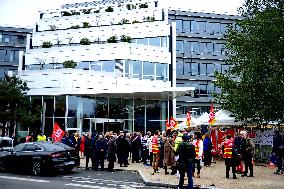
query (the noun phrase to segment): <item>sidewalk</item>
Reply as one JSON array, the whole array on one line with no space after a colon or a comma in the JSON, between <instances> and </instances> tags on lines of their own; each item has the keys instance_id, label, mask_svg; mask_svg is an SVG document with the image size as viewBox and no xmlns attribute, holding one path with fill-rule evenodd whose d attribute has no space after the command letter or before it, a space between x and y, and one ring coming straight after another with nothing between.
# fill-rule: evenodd
<instances>
[{"instance_id":1,"label":"sidewalk","mask_svg":"<svg viewBox=\"0 0 284 189\"><path fill-rule=\"evenodd\" d=\"M232 179L232 173L229 180L225 178L225 169L224 162L217 161L215 165L214 163L209 167L202 167L201 172L201 178L194 178L194 185L197 186L209 188L236 189L284 189L284 175L276 175L272 173L276 170L263 166L254 166L254 178L246 177L242 177L239 175L237 175L238 179ZM174 175L164 175L164 169L160 169L160 173L153 174L152 176L153 170L150 166L145 166L141 163L132 163L127 167L119 167L119 164L115 163L115 169L134 171L138 171L146 185L158 186L165 187L173 187L177 186L178 182L178 178ZM81 167L84 168L85 166L85 159L81 159ZM105 167L107 167L108 161L105 162ZM187 183L187 180L184 181Z\"/></svg>"}]
</instances>

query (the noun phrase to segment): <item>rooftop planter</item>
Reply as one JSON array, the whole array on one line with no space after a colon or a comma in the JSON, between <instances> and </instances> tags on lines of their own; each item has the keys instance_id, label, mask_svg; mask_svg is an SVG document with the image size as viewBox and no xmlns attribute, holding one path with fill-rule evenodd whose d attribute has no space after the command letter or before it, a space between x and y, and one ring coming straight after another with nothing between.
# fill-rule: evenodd
<instances>
[{"instance_id":1,"label":"rooftop planter","mask_svg":"<svg viewBox=\"0 0 284 189\"><path fill-rule=\"evenodd\" d=\"M144 17L144 22L154 22L155 21L155 17L146 16L148 17Z\"/></svg>"},{"instance_id":2,"label":"rooftop planter","mask_svg":"<svg viewBox=\"0 0 284 189\"><path fill-rule=\"evenodd\" d=\"M88 38L83 38L80 40L80 44L83 45L90 45L91 42L90 41Z\"/></svg>"},{"instance_id":3,"label":"rooftop planter","mask_svg":"<svg viewBox=\"0 0 284 189\"><path fill-rule=\"evenodd\" d=\"M129 36L122 35L121 38L121 42L124 42L131 43L132 38Z\"/></svg>"},{"instance_id":4,"label":"rooftop planter","mask_svg":"<svg viewBox=\"0 0 284 189\"><path fill-rule=\"evenodd\" d=\"M49 48L53 46L53 44L49 41L44 41L42 45L42 48Z\"/></svg>"},{"instance_id":5,"label":"rooftop planter","mask_svg":"<svg viewBox=\"0 0 284 189\"><path fill-rule=\"evenodd\" d=\"M83 28L89 28L91 25L87 22L83 22Z\"/></svg>"},{"instance_id":6,"label":"rooftop planter","mask_svg":"<svg viewBox=\"0 0 284 189\"><path fill-rule=\"evenodd\" d=\"M63 62L63 67L66 68L75 68L77 64L77 63L72 60L68 60Z\"/></svg>"},{"instance_id":7,"label":"rooftop planter","mask_svg":"<svg viewBox=\"0 0 284 189\"><path fill-rule=\"evenodd\" d=\"M100 11L100 9L96 10L95 9L94 13L99 13Z\"/></svg>"},{"instance_id":8,"label":"rooftop planter","mask_svg":"<svg viewBox=\"0 0 284 189\"><path fill-rule=\"evenodd\" d=\"M84 14L90 14L92 9L83 9L82 12Z\"/></svg>"},{"instance_id":9,"label":"rooftop planter","mask_svg":"<svg viewBox=\"0 0 284 189\"><path fill-rule=\"evenodd\" d=\"M124 18L125 19L120 20L122 21L118 23L119 25L126 24L130 24L129 20Z\"/></svg>"},{"instance_id":10,"label":"rooftop planter","mask_svg":"<svg viewBox=\"0 0 284 189\"><path fill-rule=\"evenodd\" d=\"M126 7L128 10L136 9L136 6L132 4L127 4Z\"/></svg>"},{"instance_id":11,"label":"rooftop planter","mask_svg":"<svg viewBox=\"0 0 284 189\"><path fill-rule=\"evenodd\" d=\"M81 27L78 25L73 25L75 26L71 26L70 29L79 29Z\"/></svg>"},{"instance_id":12,"label":"rooftop planter","mask_svg":"<svg viewBox=\"0 0 284 189\"><path fill-rule=\"evenodd\" d=\"M116 36L111 36L108 40L107 38L107 42L110 43L117 43L118 40Z\"/></svg>"},{"instance_id":13,"label":"rooftop planter","mask_svg":"<svg viewBox=\"0 0 284 189\"><path fill-rule=\"evenodd\" d=\"M62 14L62 16L71 16L72 14L71 13L67 11L63 11Z\"/></svg>"},{"instance_id":14,"label":"rooftop planter","mask_svg":"<svg viewBox=\"0 0 284 189\"><path fill-rule=\"evenodd\" d=\"M131 23L133 24L138 23L142 23L140 22L136 20L135 20Z\"/></svg>"},{"instance_id":15,"label":"rooftop planter","mask_svg":"<svg viewBox=\"0 0 284 189\"><path fill-rule=\"evenodd\" d=\"M140 3L139 8L148 8L148 7L147 3L143 4L141 4Z\"/></svg>"},{"instance_id":16,"label":"rooftop planter","mask_svg":"<svg viewBox=\"0 0 284 189\"><path fill-rule=\"evenodd\" d=\"M107 12L113 12L115 10L110 6L106 9L104 10Z\"/></svg>"},{"instance_id":17,"label":"rooftop planter","mask_svg":"<svg viewBox=\"0 0 284 189\"><path fill-rule=\"evenodd\" d=\"M72 12L71 10L71 15L80 15L80 12L77 12L73 10Z\"/></svg>"}]
</instances>

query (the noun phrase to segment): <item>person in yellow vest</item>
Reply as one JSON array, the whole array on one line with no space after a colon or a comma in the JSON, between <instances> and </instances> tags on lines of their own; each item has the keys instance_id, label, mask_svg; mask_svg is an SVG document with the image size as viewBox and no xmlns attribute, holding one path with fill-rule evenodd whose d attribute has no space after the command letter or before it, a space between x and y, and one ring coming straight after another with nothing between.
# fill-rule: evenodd
<instances>
[{"instance_id":1,"label":"person in yellow vest","mask_svg":"<svg viewBox=\"0 0 284 189\"><path fill-rule=\"evenodd\" d=\"M237 179L236 174L236 169L235 160L233 156L234 138L233 140L230 134L228 135L227 136L227 140L223 143L224 147L223 158L225 159L226 171L226 178L228 179L229 177L230 167L232 167L233 179Z\"/></svg>"},{"instance_id":2,"label":"person in yellow vest","mask_svg":"<svg viewBox=\"0 0 284 189\"><path fill-rule=\"evenodd\" d=\"M193 178L195 175L194 176L195 171L195 166L197 169L197 173L196 178L200 178L201 162L203 154L203 145L202 136L200 132L195 132L194 135L195 141L194 139L193 144L195 148L195 154L196 154L194 162L193 171Z\"/></svg>"},{"instance_id":3,"label":"person in yellow vest","mask_svg":"<svg viewBox=\"0 0 284 189\"><path fill-rule=\"evenodd\" d=\"M42 131L40 131L40 133L37 137L37 141L42 142L46 142L47 140L46 136L44 135Z\"/></svg>"},{"instance_id":4,"label":"person in yellow vest","mask_svg":"<svg viewBox=\"0 0 284 189\"><path fill-rule=\"evenodd\" d=\"M153 174L157 172L158 170L159 163L160 153L159 143L160 141L159 142L160 131L156 130L152 139L152 145L153 161L152 166L154 170L154 173Z\"/></svg>"}]
</instances>

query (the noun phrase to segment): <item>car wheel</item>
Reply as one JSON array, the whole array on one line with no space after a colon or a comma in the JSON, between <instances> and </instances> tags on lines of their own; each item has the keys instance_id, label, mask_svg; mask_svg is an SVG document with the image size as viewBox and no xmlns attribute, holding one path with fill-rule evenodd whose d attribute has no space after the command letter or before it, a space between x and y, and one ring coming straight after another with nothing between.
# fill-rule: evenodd
<instances>
[{"instance_id":1,"label":"car wheel","mask_svg":"<svg viewBox=\"0 0 284 189\"><path fill-rule=\"evenodd\" d=\"M4 164L4 160L2 158L0 161L0 172L3 172L1 173L6 172L6 169Z\"/></svg>"},{"instance_id":2,"label":"car wheel","mask_svg":"<svg viewBox=\"0 0 284 189\"><path fill-rule=\"evenodd\" d=\"M32 174L37 176L41 174L41 163L39 161L35 161L33 164L32 170Z\"/></svg>"}]
</instances>

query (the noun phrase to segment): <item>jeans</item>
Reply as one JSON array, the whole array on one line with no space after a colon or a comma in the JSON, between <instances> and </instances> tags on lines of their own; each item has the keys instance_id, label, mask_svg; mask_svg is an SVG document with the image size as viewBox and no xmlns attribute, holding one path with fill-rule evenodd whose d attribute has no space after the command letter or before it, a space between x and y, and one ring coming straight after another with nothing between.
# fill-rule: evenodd
<instances>
[{"instance_id":1,"label":"jeans","mask_svg":"<svg viewBox=\"0 0 284 189\"><path fill-rule=\"evenodd\" d=\"M192 177L193 171L193 166L194 166L193 162L191 162L185 165L184 166L184 167L179 166L180 179L179 180L179 188L183 188L185 173L186 172L187 172L188 182L188 187L186 188L191 189L193 189L193 181Z\"/></svg>"}]
</instances>

